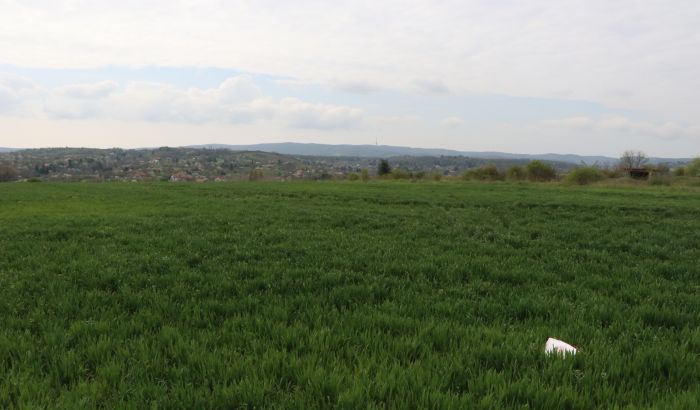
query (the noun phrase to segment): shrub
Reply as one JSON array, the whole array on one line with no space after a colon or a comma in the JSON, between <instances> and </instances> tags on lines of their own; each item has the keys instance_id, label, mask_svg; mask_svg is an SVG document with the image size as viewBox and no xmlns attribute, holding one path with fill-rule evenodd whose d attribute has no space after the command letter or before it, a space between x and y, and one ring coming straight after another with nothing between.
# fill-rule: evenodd
<instances>
[{"instance_id":1,"label":"shrub","mask_svg":"<svg viewBox=\"0 0 700 410\"><path fill-rule=\"evenodd\" d=\"M362 169L360 175L362 181L365 182L369 181L370 177L369 175L369 171L366 169Z\"/></svg>"},{"instance_id":2,"label":"shrub","mask_svg":"<svg viewBox=\"0 0 700 410\"><path fill-rule=\"evenodd\" d=\"M569 183L581 185L585 185L603 180L605 176L600 168L585 166L574 169L567 174L565 179L567 183Z\"/></svg>"},{"instance_id":3,"label":"shrub","mask_svg":"<svg viewBox=\"0 0 700 410\"><path fill-rule=\"evenodd\" d=\"M619 168L605 168L600 170L605 178L619 178L623 176L623 174Z\"/></svg>"},{"instance_id":4,"label":"shrub","mask_svg":"<svg viewBox=\"0 0 700 410\"><path fill-rule=\"evenodd\" d=\"M506 175L507 179L512 180L523 180L527 178L527 172L525 168L521 166L512 166L506 171Z\"/></svg>"},{"instance_id":5,"label":"shrub","mask_svg":"<svg viewBox=\"0 0 700 410\"><path fill-rule=\"evenodd\" d=\"M670 185L671 183L671 179L669 176L661 175L651 175L648 181L649 185L659 186L664 185Z\"/></svg>"},{"instance_id":6,"label":"shrub","mask_svg":"<svg viewBox=\"0 0 700 410\"><path fill-rule=\"evenodd\" d=\"M685 167L685 174L689 176L693 176L697 177L700 176L700 158L696 158L689 164Z\"/></svg>"},{"instance_id":7,"label":"shrub","mask_svg":"<svg viewBox=\"0 0 700 410\"><path fill-rule=\"evenodd\" d=\"M358 174L353 172L353 173L348 174L347 179L351 181L356 181L360 178Z\"/></svg>"},{"instance_id":8,"label":"shrub","mask_svg":"<svg viewBox=\"0 0 700 410\"><path fill-rule=\"evenodd\" d=\"M5 165L0 165L0 182L6 182L13 181L17 179L18 175L16 171L13 167Z\"/></svg>"},{"instance_id":9,"label":"shrub","mask_svg":"<svg viewBox=\"0 0 700 410\"><path fill-rule=\"evenodd\" d=\"M441 173L436 172L431 175L433 176L431 176L434 181L441 181L443 174Z\"/></svg>"},{"instance_id":10,"label":"shrub","mask_svg":"<svg viewBox=\"0 0 700 410\"><path fill-rule=\"evenodd\" d=\"M420 170L422 171L418 171L411 173L411 175L412 179L417 180L422 180L426 175L425 171L424 171Z\"/></svg>"},{"instance_id":11,"label":"shrub","mask_svg":"<svg viewBox=\"0 0 700 410\"><path fill-rule=\"evenodd\" d=\"M255 169L251 169L248 176L249 181L257 181L263 179L264 175L262 171L262 170Z\"/></svg>"},{"instance_id":12,"label":"shrub","mask_svg":"<svg viewBox=\"0 0 700 410\"><path fill-rule=\"evenodd\" d=\"M407 171L398 168L391 171L391 177L394 179L407 179L411 178L411 174Z\"/></svg>"},{"instance_id":13,"label":"shrub","mask_svg":"<svg viewBox=\"0 0 700 410\"><path fill-rule=\"evenodd\" d=\"M529 163L526 168L528 177L530 180L537 181L550 181L555 179L557 175L555 169L550 165L538 160L534 160Z\"/></svg>"},{"instance_id":14,"label":"shrub","mask_svg":"<svg viewBox=\"0 0 700 410\"><path fill-rule=\"evenodd\" d=\"M673 170L673 175L676 176L681 177L686 175L686 168L684 167L678 167Z\"/></svg>"},{"instance_id":15,"label":"shrub","mask_svg":"<svg viewBox=\"0 0 700 410\"><path fill-rule=\"evenodd\" d=\"M471 169L466 171L462 174L462 178L466 180L473 180L490 181L503 180L505 177L505 175L499 171L495 165L491 164L482 167Z\"/></svg>"}]
</instances>

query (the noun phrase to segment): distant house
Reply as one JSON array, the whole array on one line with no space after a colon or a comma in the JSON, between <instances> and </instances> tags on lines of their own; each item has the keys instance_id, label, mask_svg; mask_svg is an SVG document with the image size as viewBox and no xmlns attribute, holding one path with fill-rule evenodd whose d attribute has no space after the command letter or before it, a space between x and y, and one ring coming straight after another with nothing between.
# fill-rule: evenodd
<instances>
[{"instance_id":1,"label":"distant house","mask_svg":"<svg viewBox=\"0 0 700 410\"><path fill-rule=\"evenodd\" d=\"M192 181L194 178L190 175L184 172L180 171L173 174L171 175L170 180L172 182L188 181Z\"/></svg>"}]
</instances>

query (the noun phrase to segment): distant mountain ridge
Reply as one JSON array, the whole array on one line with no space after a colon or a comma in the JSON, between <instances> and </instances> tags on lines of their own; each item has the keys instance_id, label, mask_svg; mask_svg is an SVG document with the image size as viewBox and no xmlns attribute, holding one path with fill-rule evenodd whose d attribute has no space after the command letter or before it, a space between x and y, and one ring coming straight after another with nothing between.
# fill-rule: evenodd
<instances>
[{"instance_id":1,"label":"distant mountain ridge","mask_svg":"<svg viewBox=\"0 0 700 410\"><path fill-rule=\"evenodd\" d=\"M499 152L486 152L462 151L446 149L418 148L382 145L356 145L342 144L338 145L310 143L298 143L286 142L284 143L272 143L245 145L212 144L194 145L188 147L195 148L228 149L238 151L255 151L272 152L289 155L332 156L352 157L385 158L400 156L462 156L483 159L522 159L564 162L576 164L585 163L590 165L594 164L605 165L617 163L619 158L603 156L590 156L571 154L557 154L553 153L539 154L519 154ZM692 158L664 158L653 157L649 160L653 164L665 162L670 163L679 163L688 162Z\"/></svg>"},{"instance_id":2,"label":"distant mountain ridge","mask_svg":"<svg viewBox=\"0 0 700 410\"><path fill-rule=\"evenodd\" d=\"M0 147L0 152L12 152L22 150L20 149L10 148Z\"/></svg>"},{"instance_id":3,"label":"distant mountain ridge","mask_svg":"<svg viewBox=\"0 0 700 410\"><path fill-rule=\"evenodd\" d=\"M432 149L379 145L356 145L342 144L338 145L310 143L295 143L287 142L285 143L274 143L243 145L209 144L188 146L194 148L202 148L225 149L240 151L253 151L274 152L289 155L300 155L315 156L380 158L398 156L456 156L463 155L458 151L446 149Z\"/></svg>"}]
</instances>

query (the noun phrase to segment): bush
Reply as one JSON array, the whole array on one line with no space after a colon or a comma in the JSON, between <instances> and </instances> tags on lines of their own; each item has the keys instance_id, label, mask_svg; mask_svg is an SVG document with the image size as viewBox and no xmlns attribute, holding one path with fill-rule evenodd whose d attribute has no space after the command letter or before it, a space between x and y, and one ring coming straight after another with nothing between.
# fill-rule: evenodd
<instances>
[{"instance_id":1,"label":"bush","mask_svg":"<svg viewBox=\"0 0 700 410\"><path fill-rule=\"evenodd\" d=\"M412 179L416 180L420 180L424 179L426 175L425 171L421 171L412 172L411 175Z\"/></svg>"},{"instance_id":2,"label":"bush","mask_svg":"<svg viewBox=\"0 0 700 410\"><path fill-rule=\"evenodd\" d=\"M262 180L264 177L262 170L255 169L251 169L248 176L249 181L255 181Z\"/></svg>"},{"instance_id":3,"label":"bush","mask_svg":"<svg viewBox=\"0 0 700 410\"><path fill-rule=\"evenodd\" d=\"M358 174L353 172L353 173L348 174L347 179L351 181L356 181L360 178Z\"/></svg>"},{"instance_id":4,"label":"bush","mask_svg":"<svg viewBox=\"0 0 700 410\"><path fill-rule=\"evenodd\" d=\"M473 180L490 181L503 180L505 177L505 175L499 171L495 165L492 164L481 167L472 169L466 171L462 174L462 178L466 180Z\"/></svg>"},{"instance_id":5,"label":"bush","mask_svg":"<svg viewBox=\"0 0 700 410\"><path fill-rule=\"evenodd\" d=\"M527 172L525 168L521 166L512 166L506 171L506 175L507 179L512 180L523 180L527 178Z\"/></svg>"},{"instance_id":6,"label":"bush","mask_svg":"<svg viewBox=\"0 0 700 410\"><path fill-rule=\"evenodd\" d=\"M411 174L407 171L398 168L391 171L391 177L394 179L407 179L411 178Z\"/></svg>"},{"instance_id":7,"label":"bush","mask_svg":"<svg viewBox=\"0 0 700 410\"><path fill-rule=\"evenodd\" d=\"M434 172L431 177L434 181L438 181L438 182L442 180L443 175L442 173Z\"/></svg>"},{"instance_id":8,"label":"bush","mask_svg":"<svg viewBox=\"0 0 700 410\"><path fill-rule=\"evenodd\" d=\"M366 169L362 169L360 175L362 181L365 182L369 181L370 177L369 175L369 171Z\"/></svg>"},{"instance_id":9,"label":"bush","mask_svg":"<svg viewBox=\"0 0 700 410\"><path fill-rule=\"evenodd\" d=\"M5 165L0 165L0 182L6 182L13 181L17 179L18 175L16 171L13 167Z\"/></svg>"},{"instance_id":10,"label":"bush","mask_svg":"<svg viewBox=\"0 0 700 410\"><path fill-rule=\"evenodd\" d=\"M686 168L684 167L678 167L673 170L673 175L679 177L685 176L686 174Z\"/></svg>"},{"instance_id":11,"label":"bush","mask_svg":"<svg viewBox=\"0 0 700 410\"><path fill-rule=\"evenodd\" d=\"M527 172L528 178L533 181L550 181L556 179L557 175L556 171L553 166L550 165L538 160L534 160L529 163L526 168Z\"/></svg>"},{"instance_id":12,"label":"bush","mask_svg":"<svg viewBox=\"0 0 700 410\"><path fill-rule=\"evenodd\" d=\"M565 181L569 183L581 185L585 185L603 180L605 176L602 170L598 168L594 167L585 166L574 169L567 174Z\"/></svg>"},{"instance_id":13,"label":"bush","mask_svg":"<svg viewBox=\"0 0 700 410\"><path fill-rule=\"evenodd\" d=\"M619 178L625 175L623 173L619 168L603 168L605 169L601 169L601 171L605 178L611 179L614 178Z\"/></svg>"},{"instance_id":14,"label":"bush","mask_svg":"<svg viewBox=\"0 0 700 410\"><path fill-rule=\"evenodd\" d=\"M651 175L648 181L649 185L659 186L664 185L671 185L671 179L669 176L661 175Z\"/></svg>"},{"instance_id":15,"label":"bush","mask_svg":"<svg viewBox=\"0 0 700 410\"><path fill-rule=\"evenodd\" d=\"M685 167L685 174L689 176L700 177L700 158L696 158L689 164Z\"/></svg>"}]
</instances>

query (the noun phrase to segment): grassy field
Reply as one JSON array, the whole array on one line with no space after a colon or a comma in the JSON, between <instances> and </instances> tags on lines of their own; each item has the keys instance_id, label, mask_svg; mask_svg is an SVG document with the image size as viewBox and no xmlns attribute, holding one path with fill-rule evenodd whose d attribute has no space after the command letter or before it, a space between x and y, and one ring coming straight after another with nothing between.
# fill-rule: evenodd
<instances>
[{"instance_id":1,"label":"grassy field","mask_svg":"<svg viewBox=\"0 0 700 410\"><path fill-rule=\"evenodd\" d=\"M700 408L700 192L663 188L583 188L533 184L387 183L71 184L0 184L0 407L121 408L569 408L574 409L638 407ZM550 335L578 345L581 353L565 359L543 355L544 343Z\"/></svg>"}]
</instances>

